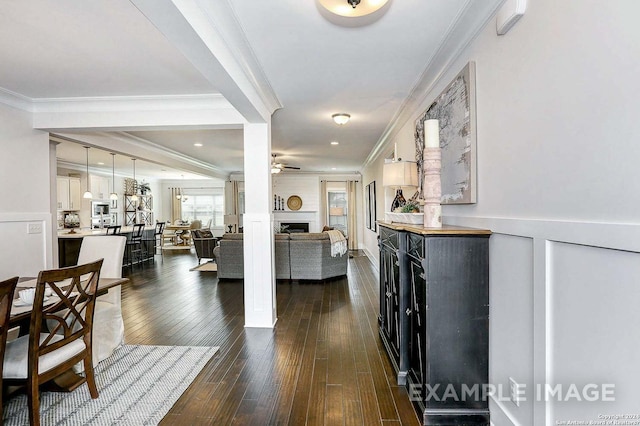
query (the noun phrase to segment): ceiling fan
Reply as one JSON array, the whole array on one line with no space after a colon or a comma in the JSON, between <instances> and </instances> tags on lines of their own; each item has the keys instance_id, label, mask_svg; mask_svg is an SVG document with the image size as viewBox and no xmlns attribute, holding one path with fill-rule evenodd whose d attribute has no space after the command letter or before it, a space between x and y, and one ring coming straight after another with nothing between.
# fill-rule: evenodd
<instances>
[{"instance_id":1,"label":"ceiling fan","mask_svg":"<svg viewBox=\"0 0 640 426\"><path fill-rule=\"evenodd\" d=\"M285 169L300 170L300 167L291 166L285 165L287 164L277 162L276 159L277 154L272 154L271 173L275 174L279 173Z\"/></svg>"}]
</instances>

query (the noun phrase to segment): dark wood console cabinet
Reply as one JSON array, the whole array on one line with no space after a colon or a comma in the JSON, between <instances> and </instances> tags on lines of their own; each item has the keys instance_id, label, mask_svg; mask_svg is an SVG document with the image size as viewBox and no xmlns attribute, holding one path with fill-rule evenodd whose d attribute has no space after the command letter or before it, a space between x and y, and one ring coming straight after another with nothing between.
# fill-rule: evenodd
<instances>
[{"instance_id":1,"label":"dark wood console cabinet","mask_svg":"<svg viewBox=\"0 0 640 426\"><path fill-rule=\"evenodd\" d=\"M380 249L380 335L397 375L398 384L406 385L412 402L422 415L424 425L489 425L488 399L483 394L483 385L488 383L489 283L489 243L490 231L465 228L445 227L441 229L428 229L409 225L380 223L379 245Z\"/></svg>"}]
</instances>

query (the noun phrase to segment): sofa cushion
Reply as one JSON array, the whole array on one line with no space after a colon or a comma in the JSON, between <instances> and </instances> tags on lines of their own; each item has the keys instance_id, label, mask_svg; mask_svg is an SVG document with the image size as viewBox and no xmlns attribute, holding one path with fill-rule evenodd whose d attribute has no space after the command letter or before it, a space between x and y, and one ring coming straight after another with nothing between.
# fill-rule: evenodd
<instances>
[{"instance_id":1,"label":"sofa cushion","mask_svg":"<svg viewBox=\"0 0 640 426\"><path fill-rule=\"evenodd\" d=\"M243 240L243 233L225 233L222 238L226 240Z\"/></svg>"},{"instance_id":2,"label":"sofa cushion","mask_svg":"<svg viewBox=\"0 0 640 426\"><path fill-rule=\"evenodd\" d=\"M274 233L275 240L289 240L290 238L290 234L286 233L276 233L275 235Z\"/></svg>"},{"instance_id":3,"label":"sofa cushion","mask_svg":"<svg viewBox=\"0 0 640 426\"><path fill-rule=\"evenodd\" d=\"M328 234L324 233L294 233L290 234L290 239L293 240L329 240L329 238Z\"/></svg>"}]
</instances>

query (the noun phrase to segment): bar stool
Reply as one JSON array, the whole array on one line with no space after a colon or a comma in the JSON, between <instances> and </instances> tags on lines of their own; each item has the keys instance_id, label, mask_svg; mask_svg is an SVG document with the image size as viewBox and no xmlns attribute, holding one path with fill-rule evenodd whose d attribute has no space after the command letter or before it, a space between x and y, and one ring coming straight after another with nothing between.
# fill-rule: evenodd
<instances>
[{"instance_id":1,"label":"bar stool","mask_svg":"<svg viewBox=\"0 0 640 426\"><path fill-rule=\"evenodd\" d=\"M111 225L106 227L106 235L119 235L121 231L121 226L119 225Z\"/></svg>"},{"instance_id":2,"label":"bar stool","mask_svg":"<svg viewBox=\"0 0 640 426\"><path fill-rule=\"evenodd\" d=\"M144 256L143 244L142 241L145 224L134 224L133 227L133 231L130 238L126 243L127 264L133 267L134 257L137 256L141 265L143 264Z\"/></svg>"},{"instance_id":3,"label":"bar stool","mask_svg":"<svg viewBox=\"0 0 640 426\"><path fill-rule=\"evenodd\" d=\"M156 222L155 229L154 233L152 238L143 239L145 250L147 254L151 251L148 249L150 244L153 244L153 254L152 258L155 262L155 255L159 253L156 252L160 249L160 253L163 257L162 244L162 238L165 225L165 222Z\"/></svg>"}]
</instances>

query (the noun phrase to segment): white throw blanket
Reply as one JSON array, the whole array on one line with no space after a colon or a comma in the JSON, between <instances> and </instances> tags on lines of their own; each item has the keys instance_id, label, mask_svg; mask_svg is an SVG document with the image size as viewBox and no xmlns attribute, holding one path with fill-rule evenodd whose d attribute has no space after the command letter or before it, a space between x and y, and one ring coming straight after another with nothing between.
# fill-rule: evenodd
<instances>
[{"instance_id":1,"label":"white throw blanket","mask_svg":"<svg viewBox=\"0 0 640 426\"><path fill-rule=\"evenodd\" d=\"M323 231L328 234L331 241L331 256L333 257L340 256L344 255L347 251L347 241L345 237L341 231L337 230L330 230L328 231Z\"/></svg>"}]
</instances>

